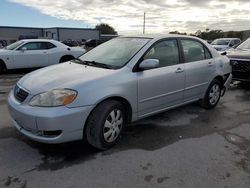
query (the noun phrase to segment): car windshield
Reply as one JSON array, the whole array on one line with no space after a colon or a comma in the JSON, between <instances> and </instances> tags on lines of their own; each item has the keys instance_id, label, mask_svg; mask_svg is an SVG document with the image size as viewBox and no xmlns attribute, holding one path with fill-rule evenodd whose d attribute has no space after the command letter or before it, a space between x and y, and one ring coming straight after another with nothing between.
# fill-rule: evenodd
<instances>
[{"instance_id":1,"label":"car windshield","mask_svg":"<svg viewBox=\"0 0 250 188\"><path fill-rule=\"evenodd\" d=\"M109 41L97 47L86 53L80 57L78 58L83 62L89 62L96 66L99 64L105 65L113 68L116 69L120 68L127 64L130 59L145 45L149 42L150 39L146 38L117 38Z\"/></svg>"},{"instance_id":2,"label":"car windshield","mask_svg":"<svg viewBox=\"0 0 250 188\"><path fill-rule=\"evenodd\" d=\"M238 46L237 49L250 49L250 38L248 39Z\"/></svg>"},{"instance_id":3,"label":"car windshield","mask_svg":"<svg viewBox=\"0 0 250 188\"><path fill-rule=\"evenodd\" d=\"M13 50L19 46L24 42L22 41L18 41L6 47L4 48L8 50Z\"/></svg>"},{"instance_id":4,"label":"car windshield","mask_svg":"<svg viewBox=\"0 0 250 188\"><path fill-rule=\"evenodd\" d=\"M231 40L223 39L218 39L214 41L213 40L212 45L228 45L230 41Z\"/></svg>"}]
</instances>

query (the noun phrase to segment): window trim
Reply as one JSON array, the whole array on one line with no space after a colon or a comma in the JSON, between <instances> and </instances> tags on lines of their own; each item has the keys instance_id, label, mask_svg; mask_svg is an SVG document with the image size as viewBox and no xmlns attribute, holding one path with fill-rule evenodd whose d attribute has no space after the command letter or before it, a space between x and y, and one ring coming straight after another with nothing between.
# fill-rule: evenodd
<instances>
[{"instance_id":1,"label":"window trim","mask_svg":"<svg viewBox=\"0 0 250 188\"><path fill-rule=\"evenodd\" d=\"M156 45L161 42L171 40L176 40L177 47L178 49L179 59L179 63L175 65L182 64L183 62L181 52L181 50L178 39L177 37L167 37L169 38L165 38L158 40L151 45L143 54L134 66L132 70L132 72L136 72L149 71L147 70L141 70L139 67L140 63L143 61L143 57ZM163 67L158 67L161 68L165 68ZM167 67L169 66L164 66ZM153 69L148 69L151 70ZM174 66L173 64L172 66ZM155 69L157 69L156 67Z\"/></svg>"},{"instance_id":2,"label":"window trim","mask_svg":"<svg viewBox=\"0 0 250 188\"><path fill-rule=\"evenodd\" d=\"M45 50L50 50L58 47L54 44L50 42L45 42L46 44L47 49ZM51 44L55 47L49 48L48 48L48 44Z\"/></svg>"},{"instance_id":3,"label":"window trim","mask_svg":"<svg viewBox=\"0 0 250 188\"><path fill-rule=\"evenodd\" d=\"M183 63L188 63L199 62L197 61L186 62L184 54L184 51L183 46L181 40L188 40L198 42L203 46L204 50L204 54L206 59L203 60L201 60L199 61L209 60L214 58L211 52L207 46L201 41L197 39L193 38L191 38L179 37L178 40L179 40L179 44L181 47L182 56L183 60ZM206 48L209 53L211 58L207 58L209 59L206 58L205 50Z\"/></svg>"},{"instance_id":4,"label":"window trim","mask_svg":"<svg viewBox=\"0 0 250 188\"><path fill-rule=\"evenodd\" d=\"M24 44L17 49L19 51L21 51L21 48L26 45L30 43L45 43L46 47L47 48L47 44L46 43L48 42L38 41L40 42L36 41L34 42L28 42ZM37 51L41 50L39 51L44 50L48 50L48 49L33 49L31 50L27 49L27 51Z\"/></svg>"}]
</instances>

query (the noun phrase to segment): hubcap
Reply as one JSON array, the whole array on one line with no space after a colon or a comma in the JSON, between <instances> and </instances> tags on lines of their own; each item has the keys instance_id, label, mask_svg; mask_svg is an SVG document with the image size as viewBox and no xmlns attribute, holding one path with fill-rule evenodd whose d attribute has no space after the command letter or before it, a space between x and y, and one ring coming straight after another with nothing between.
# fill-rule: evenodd
<instances>
[{"instance_id":1,"label":"hubcap","mask_svg":"<svg viewBox=\"0 0 250 188\"><path fill-rule=\"evenodd\" d=\"M209 101L211 105L215 105L218 101L220 97L220 86L217 84L215 84L215 86L214 84L210 90L209 95Z\"/></svg>"},{"instance_id":2,"label":"hubcap","mask_svg":"<svg viewBox=\"0 0 250 188\"><path fill-rule=\"evenodd\" d=\"M107 117L104 126L104 138L106 142L111 143L115 141L119 135L121 131L123 123L123 115L121 111L121 110L116 109L116 110L111 111L109 115Z\"/></svg>"}]
</instances>

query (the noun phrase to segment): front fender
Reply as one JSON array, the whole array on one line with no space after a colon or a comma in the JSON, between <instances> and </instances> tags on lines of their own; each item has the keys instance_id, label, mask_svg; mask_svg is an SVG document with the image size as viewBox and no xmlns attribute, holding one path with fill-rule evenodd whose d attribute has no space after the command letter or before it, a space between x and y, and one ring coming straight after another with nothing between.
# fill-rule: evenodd
<instances>
[{"instance_id":1,"label":"front fender","mask_svg":"<svg viewBox=\"0 0 250 188\"><path fill-rule=\"evenodd\" d=\"M13 58L12 55L0 55L0 61L3 61L7 69L14 69L15 67L13 62Z\"/></svg>"},{"instance_id":2,"label":"front fender","mask_svg":"<svg viewBox=\"0 0 250 188\"><path fill-rule=\"evenodd\" d=\"M126 99L130 104L133 112L137 112L137 82L136 75L132 73L130 74L117 74L118 77L119 75L119 79L114 79L113 75L112 77L96 80L95 81L86 83L82 86L77 86L78 95L74 102L67 106L72 107L87 106L96 105L105 100L112 97L120 97Z\"/></svg>"}]
</instances>

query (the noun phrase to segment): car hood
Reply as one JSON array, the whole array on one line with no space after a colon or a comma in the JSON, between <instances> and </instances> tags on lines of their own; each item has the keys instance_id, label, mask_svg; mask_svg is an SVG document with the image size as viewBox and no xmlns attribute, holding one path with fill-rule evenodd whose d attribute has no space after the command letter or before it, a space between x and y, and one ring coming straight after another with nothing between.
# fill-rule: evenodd
<instances>
[{"instance_id":1,"label":"car hood","mask_svg":"<svg viewBox=\"0 0 250 188\"><path fill-rule=\"evenodd\" d=\"M230 58L234 58L245 59L249 59L250 61L250 50L243 50L239 49L235 49L233 50L227 51L227 56Z\"/></svg>"},{"instance_id":2,"label":"car hood","mask_svg":"<svg viewBox=\"0 0 250 188\"><path fill-rule=\"evenodd\" d=\"M18 85L29 91L30 94L35 94L47 91L54 89L63 89L61 88L77 89L81 85L87 82L90 82L94 80L101 79L115 72L115 70L101 68L89 66L68 62L61 64L52 66L37 70L28 74L19 80Z\"/></svg>"}]
</instances>

